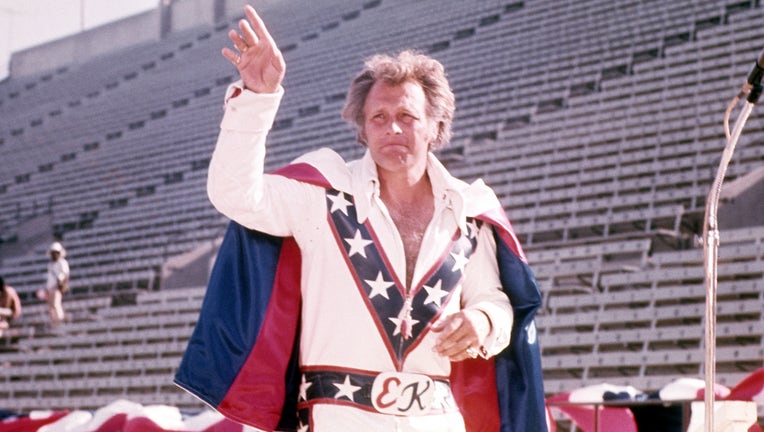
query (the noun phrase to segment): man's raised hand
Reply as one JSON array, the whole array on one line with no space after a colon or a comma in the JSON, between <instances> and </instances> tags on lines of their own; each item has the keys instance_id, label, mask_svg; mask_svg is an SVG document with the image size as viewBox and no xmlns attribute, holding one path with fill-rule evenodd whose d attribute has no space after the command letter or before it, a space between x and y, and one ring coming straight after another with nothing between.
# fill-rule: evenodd
<instances>
[{"instance_id":1,"label":"man's raised hand","mask_svg":"<svg viewBox=\"0 0 764 432\"><path fill-rule=\"evenodd\" d=\"M252 6L248 5L244 8L248 20L239 20L239 31L231 29L228 34L234 45L236 51L225 46L222 50L223 56L235 65L246 88L257 93L273 93L277 91L284 77L286 65L282 54L261 19Z\"/></svg>"}]
</instances>

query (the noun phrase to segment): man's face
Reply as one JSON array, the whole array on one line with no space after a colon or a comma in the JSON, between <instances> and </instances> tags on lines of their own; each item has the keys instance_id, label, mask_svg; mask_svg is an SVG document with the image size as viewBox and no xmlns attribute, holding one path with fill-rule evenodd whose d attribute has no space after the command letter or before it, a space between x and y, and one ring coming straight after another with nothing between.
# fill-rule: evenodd
<instances>
[{"instance_id":1,"label":"man's face","mask_svg":"<svg viewBox=\"0 0 764 432\"><path fill-rule=\"evenodd\" d=\"M371 88L364 105L364 120L363 137L374 161L377 165L379 174L396 173L404 173L415 176L420 176L424 173L430 144L436 136L436 122L430 120L426 114L427 102L423 89L419 84L412 82L405 82L399 85L392 85L382 82L377 82Z\"/></svg>"},{"instance_id":2,"label":"man's face","mask_svg":"<svg viewBox=\"0 0 764 432\"><path fill-rule=\"evenodd\" d=\"M50 257L52 261L56 261L59 259L60 255L60 253L56 251L50 251Z\"/></svg>"}]
</instances>

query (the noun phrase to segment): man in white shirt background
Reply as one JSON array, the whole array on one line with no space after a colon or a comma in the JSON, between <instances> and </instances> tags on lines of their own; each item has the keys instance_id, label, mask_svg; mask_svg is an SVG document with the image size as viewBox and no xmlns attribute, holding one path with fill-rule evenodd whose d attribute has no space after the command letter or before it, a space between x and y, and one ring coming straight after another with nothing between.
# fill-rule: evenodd
<instances>
[{"instance_id":1,"label":"man in white shirt background","mask_svg":"<svg viewBox=\"0 0 764 432\"><path fill-rule=\"evenodd\" d=\"M63 294L68 290L69 274L70 272L68 263L66 259L66 252L61 243L57 241L51 244L48 250L50 260L47 267L46 283L47 303L51 326L56 327L64 320L65 316L62 303Z\"/></svg>"}]
</instances>

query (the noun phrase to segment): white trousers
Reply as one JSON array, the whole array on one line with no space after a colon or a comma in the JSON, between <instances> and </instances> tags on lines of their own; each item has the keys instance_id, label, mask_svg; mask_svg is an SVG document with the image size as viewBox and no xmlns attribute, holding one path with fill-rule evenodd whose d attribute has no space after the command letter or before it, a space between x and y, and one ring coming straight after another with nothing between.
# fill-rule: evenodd
<instances>
[{"instance_id":1,"label":"white trousers","mask_svg":"<svg viewBox=\"0 0 764 432\"><path fill-rule=\"evenodd\" d=\"M64 318L64 311L62 305L62 294L60 290L56 288L48 289L47 294L48 311L50 316L51 324L55 326L59 324Z\"/></svg>"}]
</instances>

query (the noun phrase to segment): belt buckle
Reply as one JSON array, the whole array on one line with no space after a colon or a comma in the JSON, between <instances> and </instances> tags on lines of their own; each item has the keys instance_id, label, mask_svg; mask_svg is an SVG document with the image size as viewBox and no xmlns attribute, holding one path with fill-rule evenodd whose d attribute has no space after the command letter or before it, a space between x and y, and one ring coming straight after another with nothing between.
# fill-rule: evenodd
<instances>
[{"instance_id":1,"label":"belt buckle","mask_svg":"<svg viewBox=\"0 0 764 432\"><path fill-rule=\"evenodd\" d=\"M425 415L429 412L435 399L436 390L434 380L427 375L398 372L381 372L373 381L371 395L373 407L380 413L407 416Z\"/></svg>"}]
</instances>

